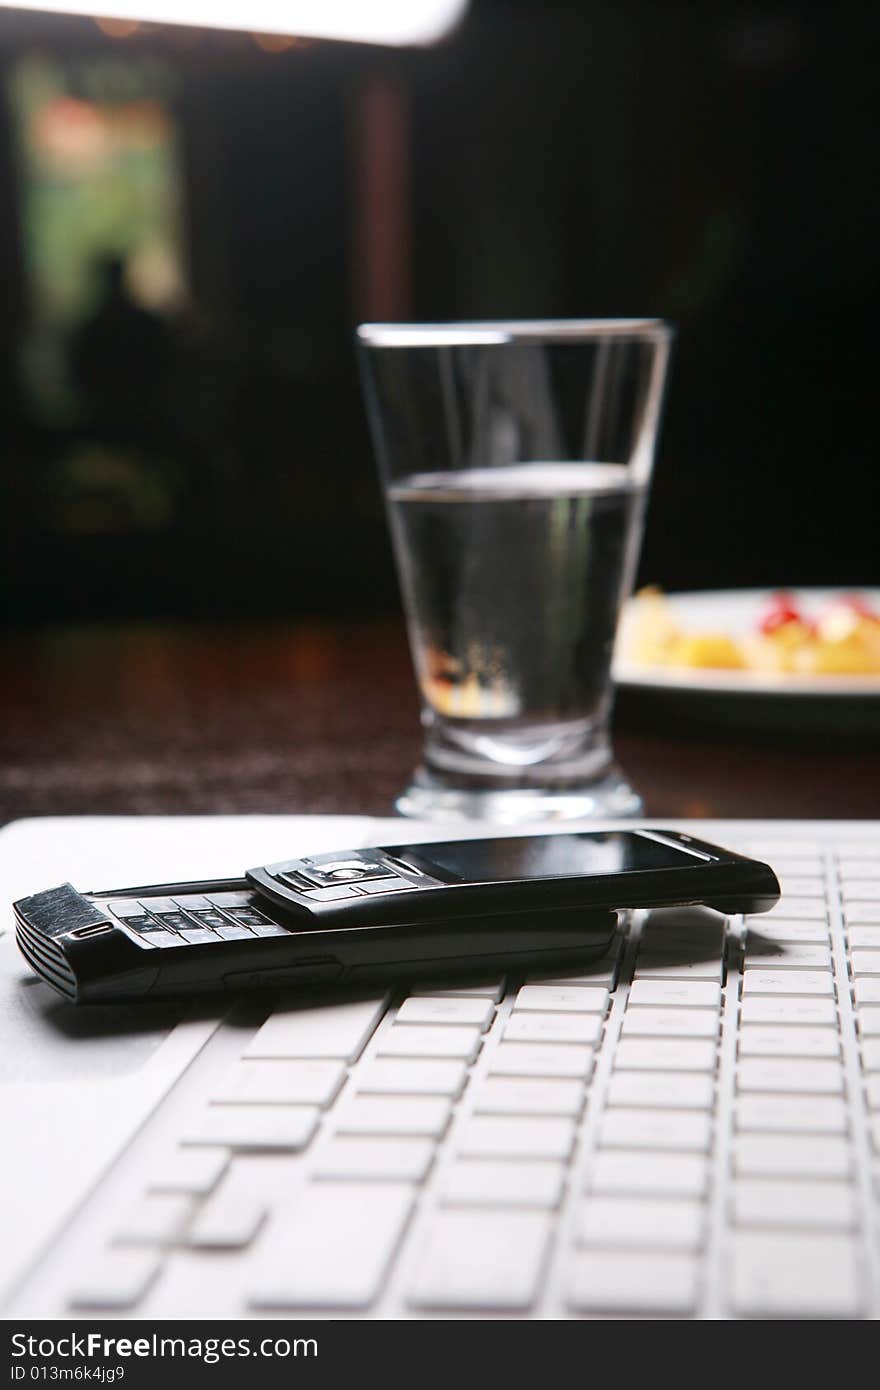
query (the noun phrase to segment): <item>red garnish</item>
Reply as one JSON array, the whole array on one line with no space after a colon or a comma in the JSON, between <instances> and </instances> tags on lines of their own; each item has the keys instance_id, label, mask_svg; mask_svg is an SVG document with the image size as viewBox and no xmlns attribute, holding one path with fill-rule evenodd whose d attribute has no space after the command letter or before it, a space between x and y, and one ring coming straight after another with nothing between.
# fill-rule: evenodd
<instances>
[{"instance_id":1,"label":"red garnish","mask_svg":"<svg viewBox=\"0 0 880 1390\"><path fill-rule=\"evenodd\" d=\"M792 595L784 591L780 591L771 597L763 614L759 621L759 630L765 635L770 635L790 623L807 624Z\"/></svg>"}]
</instances>

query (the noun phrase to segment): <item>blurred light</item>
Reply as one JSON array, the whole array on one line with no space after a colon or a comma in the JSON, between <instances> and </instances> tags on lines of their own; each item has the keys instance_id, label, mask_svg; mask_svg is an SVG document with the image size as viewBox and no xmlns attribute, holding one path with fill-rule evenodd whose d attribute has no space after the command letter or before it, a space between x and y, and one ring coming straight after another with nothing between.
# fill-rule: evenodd
<instances>
[{"instance_id":1,"label":"blurred light","mask_svg":"<svg viewBox=\"0 0 880 1390\"><path fill-rule=\"evenodd\" d=\"M111 150L110 134L102 111L91 102L68 96L58 96L46 103L35 119L33 129L34 144L40 156L59 173L67 177L75 177L102 167L110 156Z\"/></svg>"},{"instance_id":2,"label":"blurred light","mask_svg":"<svg viewBox=\"0 0 880 1390\"><path fill-rule=\"evenodd\" d=\"M98 21L136 21L250 31L258 30L273 35L292 35L335 40L392 45L428 45L442 38L463 16L469 0L246 0L120 0L0 0L0 7L58 13L90 15Z\"/></svg>"},{"instance_id":3,"label":"blurred light","mask_svg":"<svg viewBox=\"0 0 880 1390\"><path fill-rule=\"evenodd\" d=\"M140 21L133 19L101 18L96 18L95 22L98 28L108 37L122 39L133 36L141 27Z\"/></svg>"},{"instance_id":4,"label":"blurred light","mask_svg":"<svg viewBox=\"0 0 880 1390\"><path fill-rule=\"evenodd\" d=\"M285 35L258 33L253 33L252 38L258 47L266 53L278 53L287 51L303 43L303 41L292 35Z\"/></svg>"},{"instance_id":5,"label":"blurred light","mask_svg":"<svg viewBox=\"0 0 880 1390\"><path fill-rule=\"evenodd\" d=\"M143 307L156 312L172 312L181 307L185 299L185 287L176 254L170 246L157 241L153 241L133 251L126 260L124 274L125 287L130 297Z\"/></svg>"}]
</instances>

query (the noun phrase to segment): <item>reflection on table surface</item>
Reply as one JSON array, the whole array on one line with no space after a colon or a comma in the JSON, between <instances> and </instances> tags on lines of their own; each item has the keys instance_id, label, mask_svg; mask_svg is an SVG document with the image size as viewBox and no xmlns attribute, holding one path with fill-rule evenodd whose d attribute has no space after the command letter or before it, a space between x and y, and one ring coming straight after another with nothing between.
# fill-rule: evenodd
<instances>
[{"instance_id":1,"label":"reflection on table surface","mask_svg":"<svg viewBox=\"0 0 880 1390\"><path fill-rule=\"evenodd\" d=\"M0 683L0 819L46 814L126 813L347 812L386 814L417 759L421 742L415 686L401 622L385 620L71 627L14 635L5 642ZM615 744L621 764L643 793L649 816L871 817L880 814L880 740L821 737L693 726L686 711L628 691L618 702Z\"/></svg>"}]
</instances>

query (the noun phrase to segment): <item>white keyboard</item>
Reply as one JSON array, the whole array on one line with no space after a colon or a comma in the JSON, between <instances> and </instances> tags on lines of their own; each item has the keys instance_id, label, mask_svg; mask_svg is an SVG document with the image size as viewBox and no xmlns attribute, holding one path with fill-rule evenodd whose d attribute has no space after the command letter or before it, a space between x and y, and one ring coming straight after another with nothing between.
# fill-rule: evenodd
<instances>
[{"instance_id":1,"label":"white keyboard","mask_svg":"<svg viewBox=\"0 0 880 1390\"><path fill-rule=\"evenodd\" d=\"M723 842L773 863L783 884L783 900L769 915L728 921L700 908L638 915L622 924L612 953L573 978L485 979L442 989L427 980L404 996L323 998L325 1002L242 1000L218 1025L205 1026L192 1060L14 1297L7 1314L164 1317L369 1316L871 1317L877 1315L880 1157L880 832L834 836L824 826L821 837L725 837Z\"/></svg>"}]
</instances>

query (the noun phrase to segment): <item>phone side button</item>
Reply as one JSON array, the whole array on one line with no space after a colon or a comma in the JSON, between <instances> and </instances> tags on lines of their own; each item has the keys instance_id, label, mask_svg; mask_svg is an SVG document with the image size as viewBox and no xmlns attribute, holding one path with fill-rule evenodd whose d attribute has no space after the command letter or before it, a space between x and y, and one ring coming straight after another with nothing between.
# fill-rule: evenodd
<instances>
[{"instance_id":1,"label":"phone side button","mask_svg":"<svg viewBox=\"0 0 880 1390\"><path fill-rule=\"evenodd\" d=\"M231 972L223 976L224 988L235 991L240 989L261 988L284 988L308 983L327 982L338 979L342 972L342 966L337 961L326 962L305 962L301 965L289 966L270 969Z\"/></svg>"}]
</instances>

